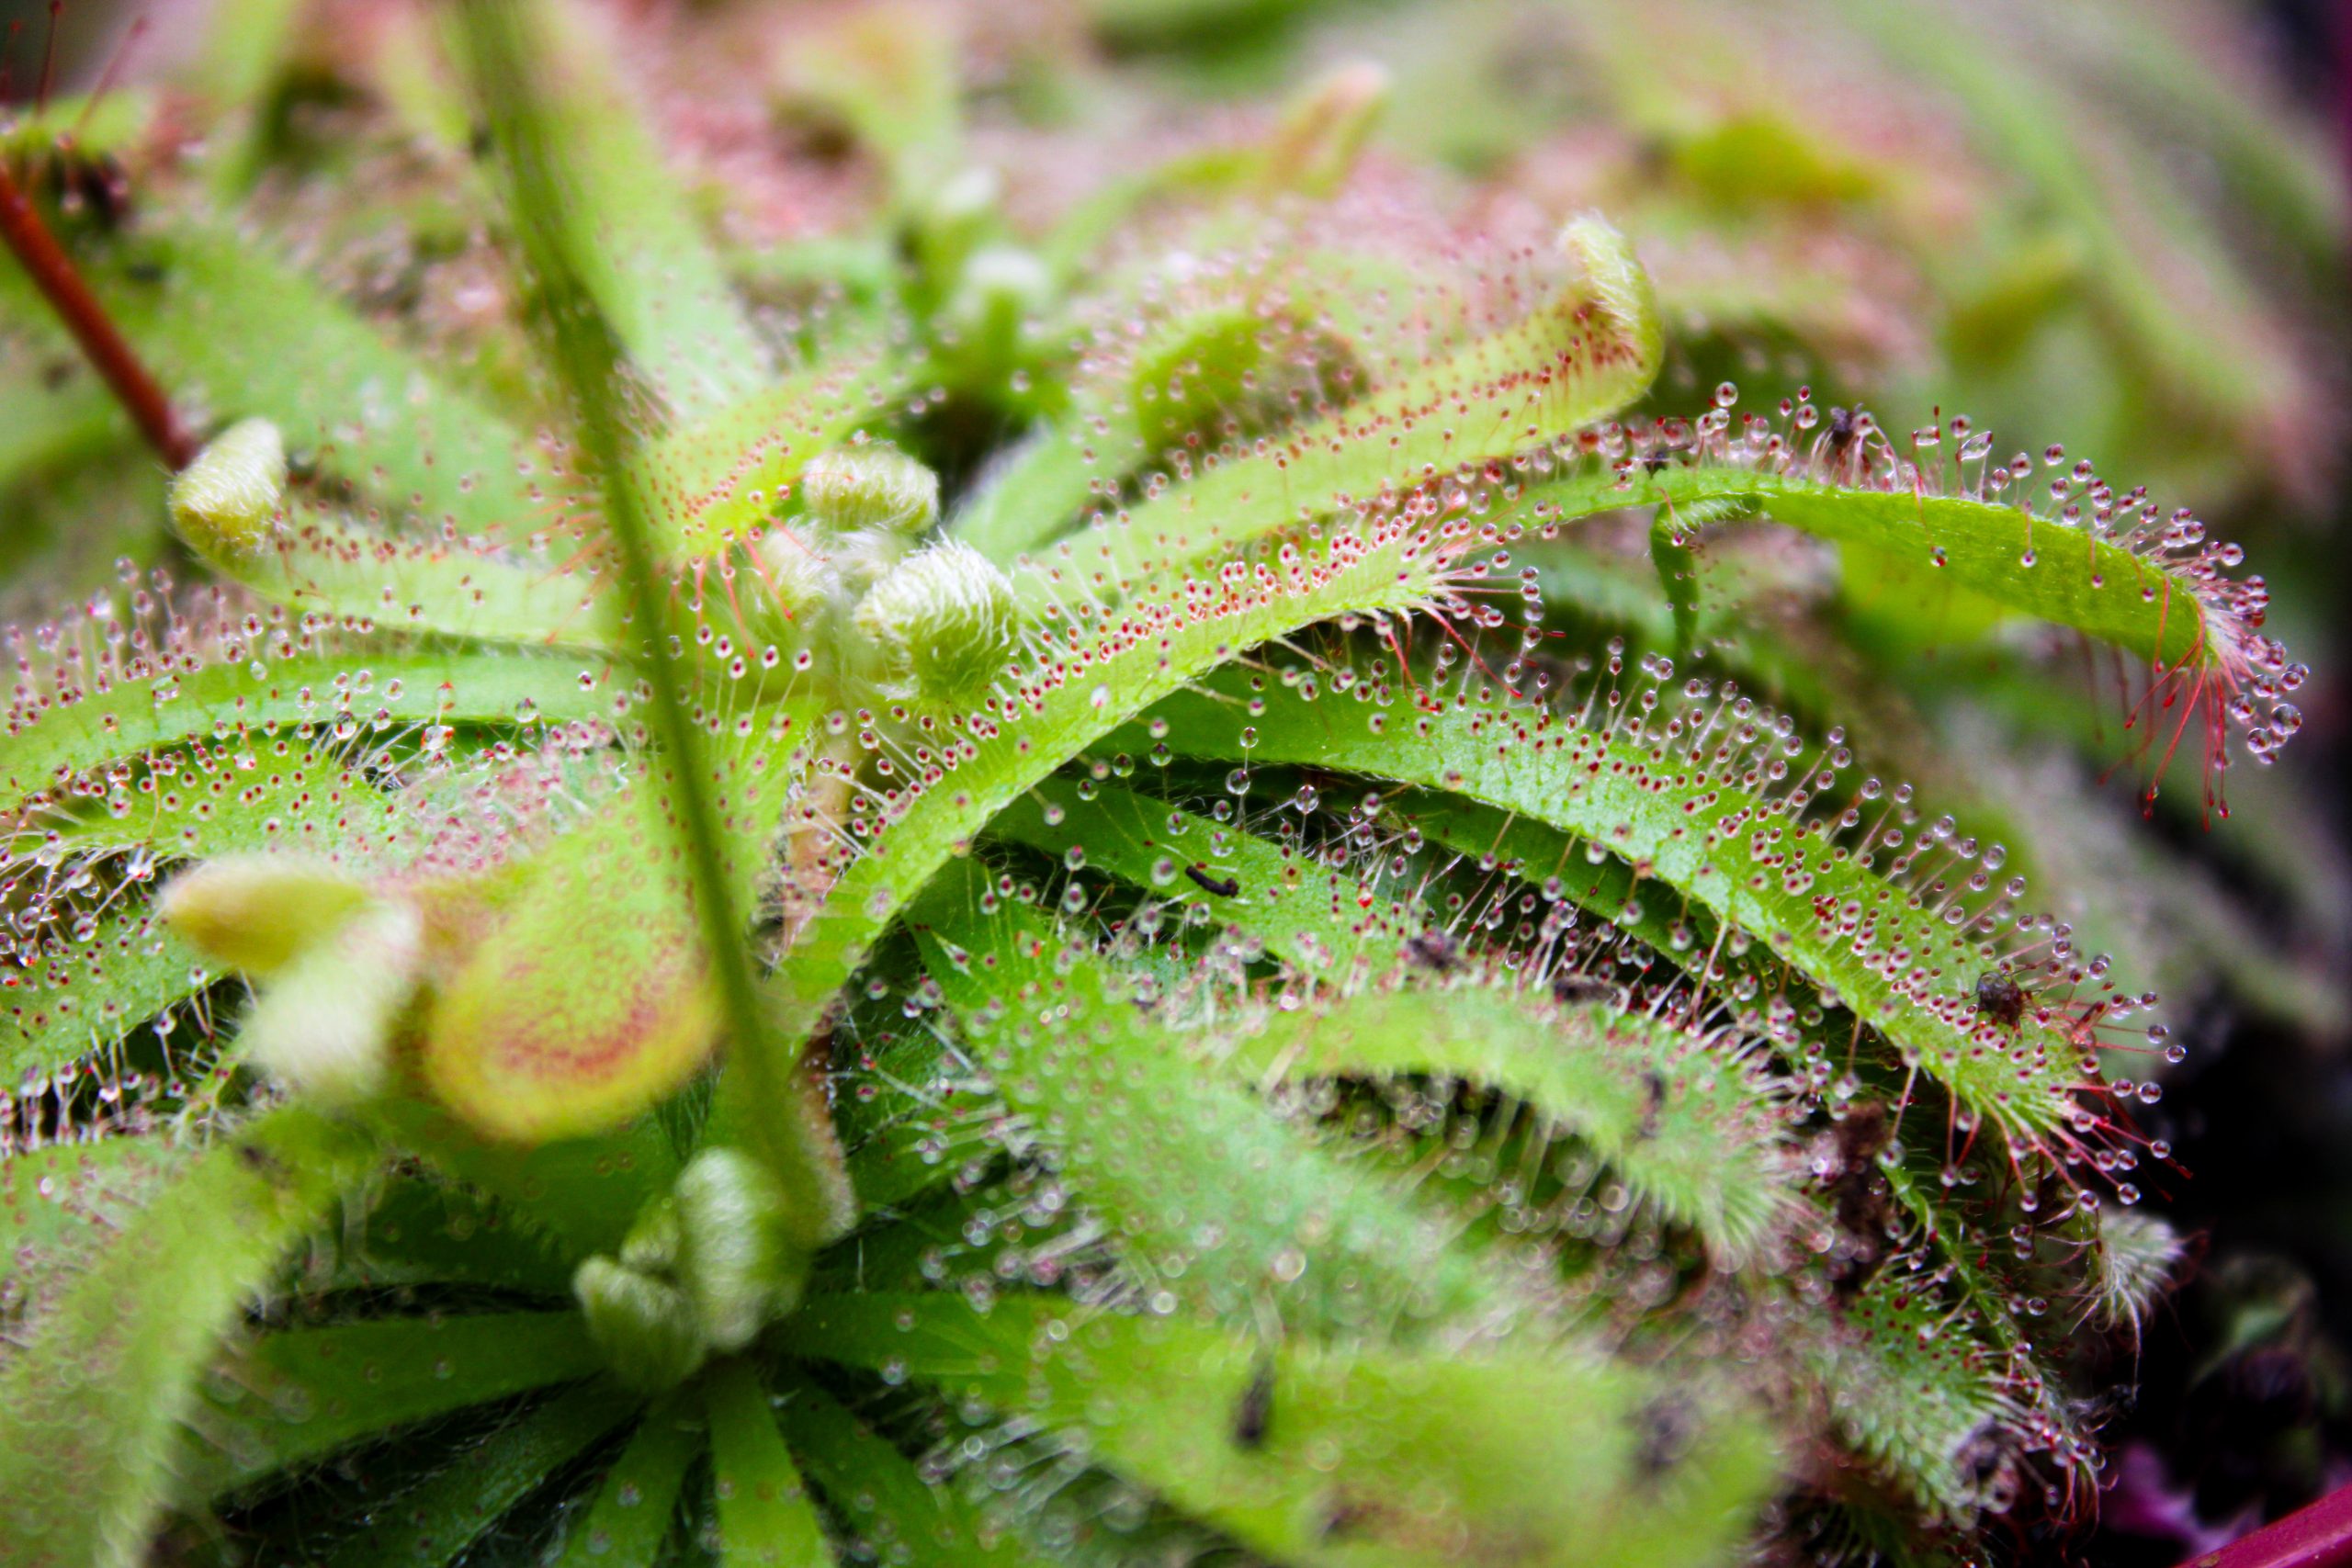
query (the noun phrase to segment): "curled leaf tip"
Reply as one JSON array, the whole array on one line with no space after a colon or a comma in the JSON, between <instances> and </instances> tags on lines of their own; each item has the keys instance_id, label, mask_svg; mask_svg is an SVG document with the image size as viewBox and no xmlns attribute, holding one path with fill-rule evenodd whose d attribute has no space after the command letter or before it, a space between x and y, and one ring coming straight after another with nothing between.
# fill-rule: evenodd
<instances>
[{"instance_id":1,"label":"curled leaf tip","mask_svg":"<svg viewBox=\"0 0 2352 1568\"><path fill-rule=\"evenodd\" d=\"M790 1246L783 1231L788 1201L775 1176L748 1152L723 1145L703 1149L680 1175L673 1192L680 1240L678 1272L707 1337L719 1350L741 1349L775 1316L789 1309L798 1299L807 1257Z\"/></svg>"},{"instance_id":2,"label":"curled leaf tip","mask_svg":"<svg viewBox=\"0 0 2352 1568\"><path fill-rule=\"evenodd\" d=\"M266 419L251 418L232 425L214 439L173 481L168 500L175 527L189 544L202 554L238 556L252 553L269 538L275 515L282 503L288 475L286 450L279 428Z\"/></svg>"},{"instance_id":3,"label":"curled leaf tip","mask_svg":"<svg viewBox=\"0 0 2352 1568\"><path fill-rule=\"evenodd\" d=\"M1312 81L1286 109L1266 152L1265 182L1271 187L1295 189L1310 196L1328 197L1343 184L1388 102L1392 79L1386 68L1374 61L1360 59L1342 62Z\"/></svg>"},{"instance_id":4,"label":"curled leaf tip","mask_svg":"<svg viewBox=\"0 0 2352 1568\"><path fill-rule=\"evenodd\" d=\"M293 856L250 854L227 856L207 862L175 878L164 893L161 910L164 921L201 952L249 976L265 976L277 973L300 954L332 936L371 901L365 885L323 863Z\"/></svg>"},{"instance_id":5,"label":"curled leaf tip","mask_svg":"<svg viewBox=\"0 0 2352 1568\"><path fill-rule=\"evenodd\" d=\"M600 1255L583 1259L573 1275L573 1292L591 1337L605 1355L615 1375L643 1392L660 1392L677 1385L700 1366L709 1349L685 1292L673 1283L641 1273Z\"/></svg>"},{"instance_id":6,"label":"curled leaf tip","mask_svg":"<svg viewBox=\"0 0 2352 1568\"><path fill-rule=\"evenodd\" d=\"M1600 215L1588 213L1570 220L1561 231L1559 246L1578 265L1590 300L1618 326L1623 344L1645 381L1655 376L1663 360L1664 339L1654 285L1624 235Z\"/></svg>"}]
</instances>

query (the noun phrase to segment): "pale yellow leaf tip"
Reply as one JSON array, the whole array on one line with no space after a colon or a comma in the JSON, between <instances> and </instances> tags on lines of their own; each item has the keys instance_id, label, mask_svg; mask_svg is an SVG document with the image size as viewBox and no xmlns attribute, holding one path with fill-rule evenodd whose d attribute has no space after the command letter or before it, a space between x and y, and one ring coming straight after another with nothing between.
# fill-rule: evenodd
<instances>
[{"instance_id":1,"label":"pale yellow leaf tip","mask_svg":"<svg viewBox=\"0 0 2352 1568\"><path fill-rule=\"evenodd\" d=\"M235 556L249 554L268 541L288 482L288 463L282 436L274 423L254 417L235 423L215 438L171 481L169 506L174 525L184 539L201 554Z\"/></svg>"}]
</instances>

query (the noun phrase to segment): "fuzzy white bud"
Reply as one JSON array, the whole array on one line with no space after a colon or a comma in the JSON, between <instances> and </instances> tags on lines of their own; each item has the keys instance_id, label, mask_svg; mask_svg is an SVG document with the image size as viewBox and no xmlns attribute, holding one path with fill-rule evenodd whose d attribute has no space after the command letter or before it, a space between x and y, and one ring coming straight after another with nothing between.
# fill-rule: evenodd
<instances>
[{"instance_id":1,"label":"fuzzy white bud","mask_svg":"<svg viewBox=\"0 0 2352 1568\"><path fill-rule=\"evenodd\" d=\"M978 697L1001 674L1016 642L1017 616L1012 585L1000 569L972 547L950 538L908 556L877 581L856 607L854 623L881 647L895 676L910 679L918 694L934 700L961 704Z\"/></svg>"},{"instance_id":2,"label":"fuzzy white bud","mask_svg":"<svg viewBox=\"0 0 2352 1568\"><path fill-rule=\"evenodd\" d=\"M842 535L876 528L902 535L919 534L935 523L939 511L938 476L921 462L882 445L839 447L820 455L808 463L801 478L801 497L810 514L825 526Z\"/></svg>"}]
</instances>

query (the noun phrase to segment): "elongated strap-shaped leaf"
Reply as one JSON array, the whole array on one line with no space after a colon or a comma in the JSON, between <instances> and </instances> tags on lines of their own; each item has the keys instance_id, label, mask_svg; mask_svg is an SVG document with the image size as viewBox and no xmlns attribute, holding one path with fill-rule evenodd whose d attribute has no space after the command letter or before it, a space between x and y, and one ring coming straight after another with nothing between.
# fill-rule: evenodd
<instances>
[{"instance_id":1,"label":"elongated strap-shaped leaf","mask_svg":"<svg viewBox=\"0 0 2352 1568\"><path fill-rule=\"evenodd\" d=\"M584 1516L572 1520L567 1534L560 1568L655 1568L672 1534L677 1502L689 1466L705 1448L705 1431L691 1397L683 1392L662 1400L650 1409L599 1488Z\"/></svg>"},{"instance_id":2,"label":"elongated strap-shaped leaf","mask_svg":"<svg viewBox=\"0 0 2352 1568\"><path fill-rule=\"evenodd\" d=\"M788 1452L759 1371L751 1361L737 1359L714 1367L703 1379L711 1445L712 1483L726 1568L829 1568L834 1560L811 1499Z\"/></svg>"},{"instance_id":3,"label":"elongated strap-shaped leaf","mask_svg":"<svg viewBox=\"0 0 2352 1568\"><path fill-rule=\"evenodd\" d=\"M378 863L394 848L399 800L365 770L379 759L316 744L175 748L134 763L117 777L103 814L26 813L13 839L0 828L0 854L11 861L59 867L90 865L110 856L175 859L290 852L357 867Z\"/></svg>"},{"instance_id":4,"label":"elongated strap-shaped leaf","mask_svg":"<svg viewBox=\"0 0 2352 1568\"><path fill-rule=\"evenodd\" d=\"M1826 471L1816 477L1793 450L1774 460L1663 467L1651 473L1637 460L1630 470L1532 488L1530 507L1555 523L1620 507L1737 502L1785 525L1834 542L1863 546L1941 572L1951 581L2019 613L2075 629L2165 664L2208 664L2245 656L2244 607L2217 597L2228 584L2216 582L2210 562L2202 573L2157 551L2165 520L2152 517L2154 538L2131 535L2132 519L2098 530L2060 521L2035 507L1967 494L1936 494L1934 477L1891 468L1856 474L1845 484Z\"/></svg>"},{"instance_id":5,"label":"elongated strap-shaped leaf","mask_svg":"<svg viewBox=\"0 0 2352 1568\"><path fill-rule=\"evenodd\" d=\"M988 1519L981 1510L951 1489L926 1480L910 1459L811 1383L796 1386L778 1412L786 1438L803 1467L874 1560L903 1562L913 1568L961 1568L980 1564L1028 1564L1047 1562L1017 1533Z\"/></svg>"},{"instance_id":6,"label":"elongated strap-shaped leaf","mask_svg":"<svg viewBox=\"0 0 2352 1568\"><path fill-rule=\"evenodd\" d=\"M1580 715L1521 703L1354 689L1315 701L1308 682L1269 683L1261 716L1225 697L1187 694L1162 705L1170 740L1193 754L1337 768L1446 791L1533 818L1617 857L1758 941L1916 1058L1965 1106L2031 1149L2065 1140L2073 1087L2085 1081L2081 1049L2049 1027L2031 1021L2014 1033L1973 1008L1975 980L1996 962L1986 942L2002 923L1962 895L1913 886L1877 869L1873 853L1899 863L1900 848L1872 835L1857 846L1796 808L1852 795L1858 818L1865 793L1823 761L1792 769L1778 731L1742 733L1727 705L1641 712L1642 723L1624 723L1622 706L1594 699ZM1256 728L1254 749L1241 742L1245 723Z\"/></svg>"},{"instance_id":7,"label":"elongated strap-shaped leaf","mask_svg":"<svg viewBox=\"0 0 2352 1568\"><path fill-rule=\"evenodd\" d=\"M461 1283L560 1299L569 1297L574 1257L569 1257L531 1216L468 1190L431 1179L406 1176L388 1182L363 1215L347 1208L343 1262L335 1277L338 1287Z\"/></svg>"},{"instance_id":8,"label":"elongated strap-shaped leaf","mask_svg":"<svg viewBox=\"0 0 2352 1568\"><path fill-rule=\"evenodd\" d=\"M216 966L157 921L143 901L118 903L96 921L86 941L53 943L28 956L28 967L9 974L0 996L0 1077L17 1082L82 1059L194 997L220 976Z\"/></svg>"},{"instance_id":9,"label":"elongated strap-shaped leaf","mask_svg":"<svg viewBox=\"0 0 2352 1568\"><path fill-rule=\"evenodd\" d=\"M684 199L684 182L665 163L628 95L616 47L600 17L563 0L532 0L527 19L550 137L543 149L548 163L524 177L548 180L563 190L574 255L595 260L581 276L625 355L677 419L695 421L752 394L773 373L768 355Z\"/></svg>"},{"instance_id":10,"label":"elongated strap-shaped leaf","mask_svg":"<svg viewBox=\"0 0 2352 1568\"><path fill-rule=\"evenodd\" d=\"M954 535L996 561L1009 565L1023 553L1036 550L1080 513L1101 479L1124 478L1121 466L1089 459L1094 451L1077 416L1043 425L986 471L951 522Z\"/></svg>"},{"instance_id":11,"label":"elongated strap-shaped leaf","mask_svg":"<svg viewBox=\"0 0 2352 1568\"><path fill-rule=\"evenodd\" d=\"M643 1111L702 1065L720 1031L719 1010L707 966L699 960L691 887L663 795L680 784L662 753L648 753L646 773L600 814L532 857L459 970L433 997L424 1025L419 1067L435 1097L486 1139L525 1145L551 1138L587 1139ZM769 874L786 792L798 775L793 759L808 710L785 704L763 732L714 747L715 769L707 782L716 809L728 892L739 909L748 908ZM803 1118L804 1152L820 1165L820 1188L788 1222L813 1238L831 1239L847 1227L851 1198L829 1122L803 1075L793 1077L790 1113ZM770 1128L786 1109L763 1100L756 1114ZM744 1134L723 1100L726 1135ZM595 974L599 984L582 988L580 975Z\"/></svg>"},{"instance_id":12,"label":"elongated strap-shaped leaf","mask_svg":"<svg viewBox=\"0 0 2352 1568\"><path fill-rule=\"evenodd\" d=\"M601 1364L578 1314L567 1313L388 1319L266 1335L232 1355L206 1385L202 1402L190 1412L178 1467L185 1491L196 1498L221 1495L405 1425L594 1373Z\"/></svg>"},{"instance_id":13,"label":"elongated strap-shaped leaf","mask_svg":"<svg viewBox=\"0 0 2352 1568\"><path fill-rule=\"evenodd\" d=\"M1883 1271L1847 1314L1844 1335L1811 1352L1836 1427L1853 1448L1921 1501L1936 1516L1963 1524L1972 1520L1984 1501L1978 1482L1969 1472L1968 1447L2012 1436L2024 1412L2001 1384L2005 1360L1973 1337L1968 1318L1958 1318L1928 1290L1905 1297Z\"/></svg>"},{"instance_id":14,"label":"elongated strap-shaped leaf","mask_svg":"<svg viewBox=\"0 0 2352 1568\"><path fill-rule=\"evenodd\" d=\"M1640 940L1651 952L1706 982L1713 997L1729 1001L1742 1030L1770 1043L1793 1065L1822 1059L1822 1052L1850 1048L1850 1029L1835 1015L1822 1019L1815 989L1768 948L1719 941L1713 913L1679 897L1662 898L1623 862L1609 855L1594 863L1577 840L1541 821L1457 797L1427 795L1412 801L1411 821L1432 840L1500 868L1555 904L1566 903ZM1932 1168L1921 1170L1903 1162L1882 1168L1891 1196L1927 1245L1940 1245L1968 1234L1937 1179L1939 1150L1931 1143L1915 1147L1910 1157ZM2024 1354L2025 1340L2007 1303L2011 1293L1972 1247L1945 1245L1939 1266L1992 1341L2007 1354Z\"/></svg>"},{"instance_id":15,"label":"elongated strap-shaped leaf","mask_svg":"<svg viewBox=\"0 0 2352 1568\"><path fill-rule=\"evenodd\" d=\"M113 761L181 741L283 734L356 739L380 719L390 722L499 723L613 716L628 692L606 660L582 654L437 649L392 643L379 649L334 647L282 654L259 637L243 651L219 648L185 653L194 671L108 671L102 677L61 678L13 702L0 746L0 786L17 798Z\"/></svg>"},{"instance_id":16,"label":"elongated strap-shaped leaf","mask_svg":"<svg viewBox=\"0 0 2352 1568\"><path fill-rule=\"evenodd\" d=\"M283 524L248 550L230 550L209 539L190 539L214 567L268 600L303 612L351 618L387 632L437 633L471 640L586 649L601 649L610 643L610 612L600 601L601 584L581 569L503 552L479 543L400 538L353 525L297 505Z\"/></svg>"},{"instance_id":17,"label":"elongated strap-shaped leaf","mask_svg":"<svg viewBox=\"0 0 2352 1568\"><path fill-rule=\"evenodd\" d=\"M980 1314L957 1296L872 1296L814 1300L801 1318L808 1352L871 1368L898 1368L956 1398L974 1394L1012 1419L1041 1423L1085 1454L1277 1561L1311 1564L1695 1564L1718 1561L1735 1546L1775 1468L1759 1427L1690 1390L1668 1390L1599 1362L1539 1353L1418 1355L1374 1348L1329 1348L1298 1340L1270 1348L1177 1318L1140 1319L1037 1298L1004 1297Z\"/></svg>"},{"instance_id":18,"label":"elongated strap-shaped leaf","mask_svg":"<svg viewBox=\"0 0 2352 1568\"><path fill-rule=\"evenodd\" d=\"M1180 909L1201 908L1228 926L1247 931L1300 970L1344 986L1359 984L1393 969L1400 960L1403 941L1426 926L1425 913L1396 894L1329 869L1310 854L1156 799L1107 784L1078 785L1059 778L1046 780L999 815L991 829L1077 865L1101 868L1150 892L1152 897Z\"/></svg>"},{"instance_id":19,"label":"elongated strap-shaped leaf","mask_svg":"<svg viewBox=\"0 0 2352 1568\"><path fill-rule=\"evenodd\" d=\"M281 428L290 449L315 454L324 470L346 478L390 513L413 513L434 528L449 522L463 533L522 537L552 517L538 487L548 484L548 468L522 434L488 407L436 380L427 366L391 344L299 273L255 248L249 237L224 226L180 219L158 232L115 236L78 259L117 324L174 397L218 424L250 416L267 417ZM16 315L36 309L17 268L0 269L0 303Z\"/></svg>"},{"instance_id":20,"label":"elongated strap-shaped leaf","mask_svg":"<svg viewBox=\"0 0 2352 1568\"><path fill-rule=\"evenodd\" d=\"M1072 407L1040 430L986 479L951 524L956 536L1002 563L1038 549L1103 496L1113 496L1141 469L1195 440L1257 434L1285 418L1294 397L1319 408L1333 401L1334 370L1351 362L1354 351L1323 323L1347 311L1346 294L1307 264L1261 278L1245 276L1200 304L1174 312L1109 376L1074 388ZM1279 307L1264 297L1280 290Z\"/></svg>"},{"instance_id":21,"label":"elongated strap-shaped leaf","mask_svg":"<svg viewBox=\"0 0 2352 1568\"><path fill-rule=\"evenodd\" d=\"M267 738L264 728L159 750L117 773L105 814L44 828L50 806L28 808L14 837L0 836L0 872L25 887L90 884L104 900L94 911L63 897L42 940L24 944L0 999L0 1072L40 1074L120 1040L152 1021L167 1027L170 1014L224 977L224 967L158 918L147 892L170 863L200 856L254 852L288 853L339 864L355 875L372 876L411 863L448 825L424 795L435 778L428 763L403 791L384 791L370 776L371 768L412 766L405 757ZM372 736L379 720L319 728L313 741L345 727ZM456 737L438 750L461 753L480 742L479 734ZM194 1020L209 1034L209 1012L198 1004Z\"/></svg>"},{"instance_id":22,"label":"elongated strap-shaped leaf","mask_svg":"<svg viewBox=\"0 0 2352 1568\"><path fill-rule=\"evenodd\" d=\"M909 1040L907 1056L881 1064L875 1098L836 1100L836 1113L848 1151L844 1165L863 1204L871 1209L902 1210L933 1189L995 1162L1004 1153L1001 1141L992 1136L988 1118L992 1100L965 1091L979 1088L954 1059L931 1040ZM864 1235L855 1241L853 1259L865 1256L875 1238Z\"/></svg>"},{"instance_id":23,"label":"elongated strap-shaped leaf","mask_svg":"<svg viewBox=\"0 0 2352 1568\"><path fill-rule=\"evenodd\" d=\"M207 1152L126 1226L37 1320L0 1373L0 1399L13 1439L0 1448L0 1538L28 1568L134 1563L144 1560L150 1530L170 1487L175 1425L194 1405L201 1366L241 1304L267 1281L287 1251L325 1215L340 1190L362 1177L376 1156L370 1140L299 1106L273 1111Z\"/></svg>"},{"instance_id":24,"label":"elongated strap-shaped leaf","mask_svg":"<svg viewBox=\"0 0 2352 1568\"><path fill-rule=\"evenodd\" d=\"M1511 1093L1588 1145L1669 1219L1695 1229L1720 1260L1738 1263L1796 1214L1795 1174L1781 1142L1789 1117L1736 1035L1706 1038L1668 1021L1598 1007L1555 1008L1534 998L1476 984L1441 988L1390 988L1363 993L1323 1008L1278 1015L1264 1031L1238 1041L1231 1065L1270 1076L1436 1074Z\"/></svg>"},{"instance_id":25,"label":"elongated strap-shaped leaf","mask_svg":"<svg viewBox=\"0 0 2352 1568\"><path fill-rule=\"evenodd\" d=\"M778 969L775 987L805 1032L900 909L951 857L965 849L996 814L1092 742L1184 682L1258 645L1327 618L1400 616L1430 600L1444 581L1452 547L1442 535L1428 547L1395 529L1374 525L1268 562L1234 563L1211 581L1156 590L1124 605L1089 637L1052 638L1032 630L1023 651L1031 661L1000 685L1012 694L989 712L964 719L930 775L889 802L866 850L843 872Z\"/></svg>"},{"instance_id":26,"label":"elongated strap-shaped leaf","mask_svg":"<svg viewBox=\"0 0 2352 1568\"><path fill-rule=\"evenodd\" d=\"M1259 1298L1278 1302L1286 1320L1313 1330L1386 1325L1463 1341L1525 1321L1533 1303L1500 1273L1452 1245L1451 1224L1316 1150L1239 1088L1204 1072L1181 1034L1142 1010L1109 971L1035 911L1004 900L977 871L960 882L944 878L913 912L931 973L962 1019L971 1049L1057 1157L1062 1176L1103 1213L1139 1269L1164 1273L1167 1287L1219 1312L1245 1312Z\"/></svg>"},{"instance_id":27,"label":"elongated strap-shaped leaf","mask_svg":"<svg viewBox=\"0 0 2352 1568\"><path fill-rule=\"evenodd\" d=\"M642 1400L616 1383L598 1380L560 1395L455 1458L453 1463L414 1489L371 1510L369 1523L327 1560L332 1568L392 1568L455 1562L507 1512L560 1469L641 1407Z\"/></svg>"},{"instance_id":28,"label":"elongated strap-shaped leaf","mask_svg":"<svg viewBox=\"0 0 2352 1568\"><path fill-rule=\"evenodd\" d=\"M2266 758L2298 729L2301 717L2285 699L2303 679L2281 645L2262 633L2268 596L2261 579L2228 576L2242 557L2237 547L2211 539L2204 525L2184 510L2166 514L2141 490L2120 494L2080 461L2034 495L2031 461L2021 454L2007 465L1988 464L1989 439L1969 434L1964 421L1922 431L1908 457L1869 426L1806 438L1804 428L1754 417L1736 438L1721 408L1694 424L1668 421L1648 430L1591 432L1578 449L1604 454L1562 479L1532 488L1521 503L1527 520L1551 526L1619 506L1739 507L1891 563L1917 585L1939 581L1996 613L2028 615L2109 644L2148 662L2154 689L2128 721L2152 731L2150 744L2164 761L2193 723L2209 768L2231 730L2240 730L2256 758ZM1938 457L1948 434L1958 455Z\"/></svg>"},{"instance_id":29,"label":"elongated strap-shaped leaf","mask_svg":"<svg viewBox=\"0 0 2352 1568\"><path fill-rule=\"evenodd\" d=\"M1570 224L1562 241L1584 270L1582 279L1520 323L1469 345L1453 356L1362 399L1328 418L1268 439L1264 451L1231 458L1129 510L1125 521L1072 544L1066 570L1081 581L1129 586L1149 572L1183 570L1324 513L1401 494L1467 466L1510 459L1550 438L1605 417L1640 395L1655 375L1664 350L1648 279L1623 239L1595 219Z\"/></svg>"},{"instance_id":30,"label":"elongated strap-shaped leaf","mask_svg":"<svg viewBox=\"0 0 2352 1568\"><path fill-rule=\"evenodd\" d=\"M1587 1143L1671 1220L1695 1227L1718 1257L1736 1262L1794 1213L1792 1178L1774 1145L1782 1128L1736 1037L1707 1041L1657 1019L1587 1007L1561 1011L1546 1002L1472 984L1447 989L1375 989L1274 1018L1261 1032L1238 1034L1227 1063L1255 1077L1448 1075L1512 1094ZM1357 973L1372 976L1398 967L1405 935L1424 923L1398 907L1398 931L1376 931L1338 877L1265 840L1111 786L1097 786L1093 801L1057 779L1008 810L999 823L1016 837L1154 886L1179 885L1176 858L1147 834L1182 822L1194 851L1219 844L1212 873L1241 885L1231 897L1214 897L1184 880L1183 894L1312 972L1334 972L1329 953L1361 943Z\"/></svg>"},{"instance_id":31,"label":"elongated strap-shaped leaf","mask_svg":"<svg viewBox=\"0 0 2352 1568\"><path fill-rule=\"evenodd\" d=\"M1482 864L1489 861L1521 883L1533 885L1546 904L1572 908L1632 936L1687 973L1703 976L1717 995L1731 998L1740 1027L1771 1042L1792 1059L1801 1055L1801 1042L1786 1020L1775 1017L1768 1003L1789 990L1787 965L1769 948L1717 941L1718 925L1711 910L1646 881L1631 864L1611 855L1590 859L1587 842L1544 821L1453 795L1426 791L1409 800L1410 824L1430 841ZM1403 823L1407 808L1398 808L1393 820Z\"/></svg>"}]
</instances>

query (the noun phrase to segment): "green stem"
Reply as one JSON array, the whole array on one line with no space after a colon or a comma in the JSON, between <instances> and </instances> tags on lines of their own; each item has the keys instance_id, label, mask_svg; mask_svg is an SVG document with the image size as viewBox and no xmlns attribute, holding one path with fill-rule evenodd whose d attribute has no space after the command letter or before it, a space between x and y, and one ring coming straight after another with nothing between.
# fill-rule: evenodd
<instances>
[{"instance_id":1,"label":"green stem","mask_svg":"<svg viewBox=\"0 0 2352 1568\"><path fill-rule=\"evenodd\" d=\"M570 211L546 110L526 61L532 57L515 0L477 0L458 7L476 100L509 172L517 236L537 288L553 367L576 404L582 453L598 479L629 620L648 641L641 661L650 687L655 734L677 764L676 817L697 894L698 914L733 1043L730 1065L769 1115L748 1119L741 1128L785 1187L799 1243L813 1248L839 1224L842 1183L825 1157L827 1144L795 1081L797 1061L763 1025L740 914L729 889L720 827L706 785L708 775L686 696L681 653L662 642L667 599L638 495L627 479L628 441L620 398L621 365L616 339L583 281L585 229Z\"/></svg>"}]
</instances>

